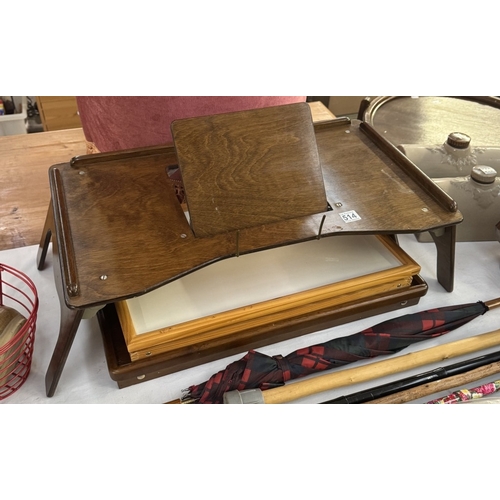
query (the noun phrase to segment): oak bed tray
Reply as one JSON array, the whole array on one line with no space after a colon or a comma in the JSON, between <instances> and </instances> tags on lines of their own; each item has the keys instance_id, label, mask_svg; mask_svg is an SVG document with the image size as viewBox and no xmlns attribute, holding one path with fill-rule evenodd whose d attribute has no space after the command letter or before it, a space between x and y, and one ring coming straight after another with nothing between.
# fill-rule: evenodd
<instances>
[{"instance_id":1,"label":"oak bed tray","mask_svg":"<svg viewBox=\"0 0 500 500\"><path fill-rule=\"evenodd\" d=\"M48 172L52 198L40 244L37 266L42 269L51 241L56 284L61 305L61 329L46 378L47 395L53 395L78 326L86 310L142 296L198 270L222 260L300 243L354 235L393 235L434 230L437 253L437 279L447 291L453 290L455 226L463 220L453 200L395 148L391 148L367 123L342 119L313 124L308 104L300 103L285 106L183 120L171 124L175 145L76 157L71 162L52 166ZM188 221L167 173L177 165L182 175L189 212ZM272 343L281 335L297 335L284 326L282 331L269 325L250 342L255 347L259 342ZM170 356L171 369L188 363L175 346L174 351L148 355L142 363ZM320 323L317 312L311 310L296 331L303 331ZM225 340L209 339L211 352L235 349L224 345ZM334 319L346 306L339 304L324 313ZM371 298L359 306L364 312L380 302ZM190 362L209 354L191 354ZM386 290L389 297L403 292ZM384 307L388 307L387 297L380 297ZM173 352L177 352L179 360L172 360Z\"/></svg>"}]
</instances>

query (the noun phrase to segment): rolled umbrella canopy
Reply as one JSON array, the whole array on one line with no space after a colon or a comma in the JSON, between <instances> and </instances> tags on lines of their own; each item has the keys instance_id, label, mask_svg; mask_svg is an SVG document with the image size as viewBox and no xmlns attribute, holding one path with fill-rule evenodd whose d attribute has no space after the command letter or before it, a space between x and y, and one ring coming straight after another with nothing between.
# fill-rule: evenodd
<instances>
[{"instance_id":1,"label":"rolled umbrella canopy","mask_svg":"<svg viewBox=\"0 0 500 500\"><path fill-rule=\"evenodd\" d=\"M241 359L230 364L223 370L215 374L204 383L189 387L181 402L188 403L209 404L214 403L219 404L224 402L224 394L229 391L241 391L251 389L266 390L280 386L290 380L300 378L310 374L336 368L357 361L396 353L415 343L443 335L463 325L492 308L500 305L500 300L496 299L488 302L478 302L432 309L416 313L408 314L385 321L355 334L297 350L285 356L268 356L252 350Z\"/></svg>"}]
</instances>

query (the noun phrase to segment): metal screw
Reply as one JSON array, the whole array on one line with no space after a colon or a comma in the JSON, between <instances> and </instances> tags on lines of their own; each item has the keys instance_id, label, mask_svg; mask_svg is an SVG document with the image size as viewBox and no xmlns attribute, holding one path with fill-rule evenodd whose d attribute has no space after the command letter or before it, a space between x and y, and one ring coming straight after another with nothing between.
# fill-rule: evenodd
<instances>
[{"instance_id":1,"label":"metal screw","mask_svg":"<svg viewBox=\"0 0 500 500\"><path fill-rule=\"evenodd\" d=\"M83 171L79 171L79 175L85 175L85 172Z\"/></svg>"},{"instance_id":2,"label":"metal screw","mask_svg":"<svg viewBox=\"0 0 500 500\"><path fill-rule=\"evenodd\" d=\"M336 207L341 207L342 205L342 203L338 202L336 203L335 204Z\"/></svg>"},{"instance_id":3,"label":"metal screw","mask_svg":"<svg viewBox=\"0 0 500 500\"><path fill-rule=\"evenodd\" d=\"M350 132L350 130L346 130L345 133L349 134Z\"/></svg>"},{"instance_id":4,"label":"metal screw","mask_svg":"<svg viewBox=\"0 0 500 500\"><path fill-rule=\"evenodd\" d=\"M149 350L147 353L146 351L146 356L150 356L151 354L151 353Z\"/></svg>"},{"instance_id":5,"label":"metal screw","mask_svg":"<svg viewBox=\"0 0 500 500\"><path fill-rule=\"evenodd\" d=\"M100 277L101 281L102 279L103 281L107 279L107 275L101 275Z\"/></svg>"},{"instance_id":6,"label":"metal screw","mask_svg":"<svg viewBox=\"0 0 500 500\"><path fill-rule=\"evenodd\" d=\"M429 210L429 209L425 207L423 208L422 209L423 212L428 212Z\"/></svg>"},{"instance_id":7,"label":"metal screw","mask_svg":"<svg viewBox=\"0 0 500 500\"><path fill-rule=\"evenodd\" d=\"M145 375L139 375L141 376L137 376L137 380L143 380L145 377Z\"/></svg>"},{"instance_id":8,"label":"metal screw","mask_svg":"<svg viewBox=\"0 0 500 500\"><path fill-rule=\"evenodd\" d=\"M180 235L181 238L186 238L187 236L187 235L183 233L183 234Z\"/></svg>"}]
</instances>

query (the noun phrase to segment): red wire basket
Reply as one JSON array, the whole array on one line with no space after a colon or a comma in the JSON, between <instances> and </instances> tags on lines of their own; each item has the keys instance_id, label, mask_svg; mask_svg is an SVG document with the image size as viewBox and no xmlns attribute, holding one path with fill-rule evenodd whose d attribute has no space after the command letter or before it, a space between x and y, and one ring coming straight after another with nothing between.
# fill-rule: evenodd
<instances>
[{"instance_id":1,"label":"red wire basket","mask_svg":"<svg viewBox=\"0 0 500 500\"><path fill-rule=\"evenodd\" d=\"M3 400L18 390L26 380L30 372L34 345L37 315L39 302L36 288L33 282L23 273L7 265L0 263L0 305L14 309L25 317L26 321L20 329L8 342L0 346L0 400Z\"/></svg>"}]
</instances>

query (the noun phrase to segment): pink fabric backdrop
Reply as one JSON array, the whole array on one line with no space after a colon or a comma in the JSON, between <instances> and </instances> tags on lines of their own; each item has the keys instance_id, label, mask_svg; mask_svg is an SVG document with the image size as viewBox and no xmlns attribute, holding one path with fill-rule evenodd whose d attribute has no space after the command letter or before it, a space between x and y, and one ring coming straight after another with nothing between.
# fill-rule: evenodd
<instances>
[{"instance_id":1,"label":"pink fabric backdrop","mask_svg":"<svg viewBox=\"0 0 500 500\"><path fill-rule=\"evenodd\" d=\"M84 133L87 141L92 142L102 152L113 151L141 147L167 144L172 142L170 125L173 120L192 117L245 110L306 101L306 96L190 96L161 96L157 97L143 96L80 96L76 98Z\"/></svg>"}]
</instances>

